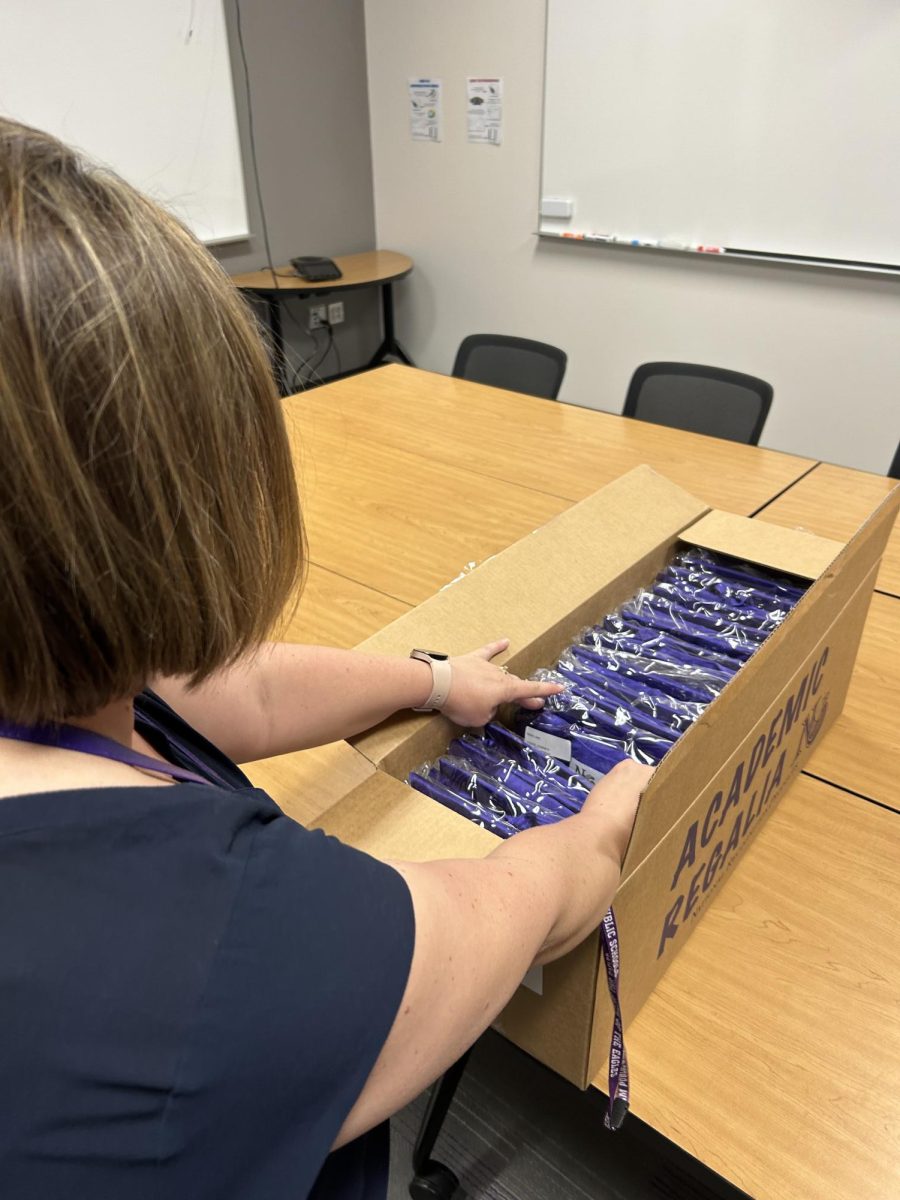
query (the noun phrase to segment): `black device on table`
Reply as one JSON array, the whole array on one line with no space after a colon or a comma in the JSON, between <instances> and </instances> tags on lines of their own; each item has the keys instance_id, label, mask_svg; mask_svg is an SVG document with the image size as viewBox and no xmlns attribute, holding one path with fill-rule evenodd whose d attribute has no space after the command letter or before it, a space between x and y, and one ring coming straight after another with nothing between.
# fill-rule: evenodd
<instances>
[{"instance_id":1,"label":"black device on table","mask_svg":"<svg viewBox=\"0 0 900 1200\"><path fill-rule=\"evenodd\" d=\"M290 264L300 277L310 282L323 282L340 279L342 275L341 271L333 260L325 257L309 256L301 256L290 259Z\"/></svg>"}]
</instances>

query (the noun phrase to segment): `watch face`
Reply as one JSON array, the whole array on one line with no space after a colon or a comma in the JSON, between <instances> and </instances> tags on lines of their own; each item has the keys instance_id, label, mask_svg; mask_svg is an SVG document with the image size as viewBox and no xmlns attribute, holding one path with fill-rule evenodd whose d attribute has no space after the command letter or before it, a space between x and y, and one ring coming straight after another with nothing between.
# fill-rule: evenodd
<instances>
[{"instance_id":1,"label":"watch face","mask_svg":"<svg viewBox=\"0 0 900 1200\"><path fill-rule=\"evenodd\" d=\"M449 659L449 654L437 652L417 648L412 651L412 654L417 656L424 655L432 659L443 661Z\"/></svg>"}]
</instances>

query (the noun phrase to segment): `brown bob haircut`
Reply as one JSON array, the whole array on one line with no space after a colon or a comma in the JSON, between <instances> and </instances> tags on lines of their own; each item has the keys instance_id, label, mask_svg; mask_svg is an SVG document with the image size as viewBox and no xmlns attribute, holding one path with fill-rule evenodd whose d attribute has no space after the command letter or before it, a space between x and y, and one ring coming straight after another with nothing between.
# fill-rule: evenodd
<instances>
[{"instance_id":1,"label":"brown bob haircut","mask_svg":"<svg viewBox=\"0 0 900 1200\"><path fill-rule=\"evenodd\" d=\"M287 436L268 358L251 314L222 269L182 225L119 178L85 163L72 149L43 133L0 118L0 611L0 717L30 724L87 716L112 701L135 693L156 675L182 675L197 683L261 642L301 579L303 534Z\"/></svg>"}]
</instances>

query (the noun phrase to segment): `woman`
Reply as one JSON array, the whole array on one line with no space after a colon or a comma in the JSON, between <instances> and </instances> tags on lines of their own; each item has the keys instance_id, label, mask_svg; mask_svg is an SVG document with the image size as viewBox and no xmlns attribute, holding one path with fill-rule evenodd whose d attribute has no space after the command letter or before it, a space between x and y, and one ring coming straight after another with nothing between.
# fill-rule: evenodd
<instances>
[{"instance_id":1,"label":"woman","mask_svg":"<svg viewBox=\"0 0 900 1200\"><path fill-rule=\"evenodd\" d=\"M504 700L539 707L554 688L506 675L491 662L505 640L452 660L449 695L435 699L430 662L262 642L302 571L302 531L280 406L263 348L236 292L207 253L171 218L115 177L88 168L66 147L40 132L0 120L0 435L6 458L0 477L0 895L0 1190L9 1200L360 1197L385 1195L385 1119L423 1089L491 1023L531 964L561 956L595 927L612 898L646 770L631 763L615 769L571 820L520 834L482 861L384 864L290 821L234 764L350 736L400 709L437 703L461 725L482 724Z\"/></svg>"}]
</instances>

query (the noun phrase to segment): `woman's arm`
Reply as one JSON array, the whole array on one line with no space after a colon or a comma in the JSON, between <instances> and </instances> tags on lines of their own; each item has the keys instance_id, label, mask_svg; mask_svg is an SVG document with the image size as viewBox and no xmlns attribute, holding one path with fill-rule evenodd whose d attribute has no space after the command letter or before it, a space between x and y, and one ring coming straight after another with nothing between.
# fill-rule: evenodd
<instances>
[{"instance_id":1,"label":"woman's arm","mask_svg":"<svg viewBox=\"0 0 900 1200\"><path fill-rule=\"evenodd\" d=\"M406 989L388 1038L361 1095L345 1121L335 1146L350 1141L403 1107L460 1056L492 1022L515 991L530 966L560 957L579 943L600 923L613 898L641 793L653 771L630 761L620 764L593 789L581 812L559 823L520 832L484 859L394 864L407 880L414 906L416 930L414 954Z\"/></svg>"},{"instance_id":2,"label":"woman's arm","mask_svg":"<svg viewBox=\"0 0 900 1200\"><path fill-rule=\"evenodd\" d=\"M247 762L347 738L373 726L400 709L422 706L431 692L432 674L428 663L401 657L368 655L356 651L268 642L262 648L193 689L182 679L156 679L150 686L196 729L236 762ZM544 697L560 690L558 685L521 680L504 672L490 660L509 647L506 638L450 660L453 680L443 712L459 725L476 726L490 721L500 703L515 701L528 707L541 707Z\"/></svg>"}]
</instances>

